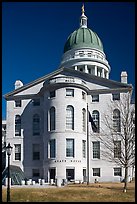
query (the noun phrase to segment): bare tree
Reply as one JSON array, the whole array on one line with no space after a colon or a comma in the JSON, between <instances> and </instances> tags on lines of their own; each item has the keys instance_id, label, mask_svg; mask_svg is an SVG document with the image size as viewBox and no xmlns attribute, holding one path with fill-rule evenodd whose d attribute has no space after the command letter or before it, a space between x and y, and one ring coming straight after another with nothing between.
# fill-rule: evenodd
<instances>
[{"instance_id":1,"label":"bare tree","mask_svg":"<svg viewBox=\"0 0 137 204\"><path fill-rule=\"evenodd\" d=\"M108 114L104 113L102 117L102 123L105 125L100 128L100 133L102 134L97 134L97 136L101 142L103 146L105 146L102 151L102 154L104 158L111 162L115 162L117 164L121 167L123 167L125 171L124 178L124 192L128 191L127 190L128 176L128 171L129 167L134 167L135 163L135 108L134 104L131 104L131 93L129 92L127 93L121 94L121 97L122 96L120 100L113 101L111 105L108 106Z\"/></svg>"}]
</instances>

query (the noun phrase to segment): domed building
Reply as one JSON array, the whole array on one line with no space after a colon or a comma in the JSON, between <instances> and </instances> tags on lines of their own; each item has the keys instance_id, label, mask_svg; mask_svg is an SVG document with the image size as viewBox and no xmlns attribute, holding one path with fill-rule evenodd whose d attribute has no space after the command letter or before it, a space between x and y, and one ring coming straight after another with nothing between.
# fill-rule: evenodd
<instances>
[{"instance_id":1,"label":"domed building","mask_svg":"<svg viewBox=\"0 0 137 204\"><path fill-rule=\"evenodd\" d=\"M118 163L108 161L102 152L107 153L107 149L102 143L101 136L106 136L109 131L103 122L106 113L109 118L113 113L108 107L118 101L120 101L124 95L132 92L132 85L127 83L127 72L121 72L121 82L117 82L109 79L110 67L105 55L102 42L98 35L87 26L87 19L83 5L82 10L82 14L80 18L80 27L69 35L64 46L64 50L59 68L51 73L25 85L18 79L15 84L15 90L5 95L7 102L7 121L6 119L7 129L6 142L11 144L13 151L11 157L11 165L17 166L21 168L27 178L38 182L40 178L47 182L63 181L74 182L118 181L120 181L124 178L124 170ZM118 110L113 119L115 130L120 131L120 115ZM117 137L116 141L121 149L121 144ZM115 148L114 158L118 153ZM131 170L129 174L131 177Z\"/></svg>"}]
</instances>

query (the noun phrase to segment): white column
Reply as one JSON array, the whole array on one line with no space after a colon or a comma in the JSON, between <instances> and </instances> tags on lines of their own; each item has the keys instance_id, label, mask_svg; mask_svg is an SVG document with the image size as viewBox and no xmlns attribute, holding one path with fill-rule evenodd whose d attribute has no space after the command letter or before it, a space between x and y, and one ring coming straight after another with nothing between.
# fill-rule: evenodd
<instances>
[{"instance_id":1,"label":"white column","mask_svg":"<svg viewBox=\"0 0 137 204\"><path fill-rule=\"evenodd\" d=\"M95 64L95 76L97 76L97 66Z\"/></svg>"},{"instance_id":2,"label":"white column","mask_svg":"<svg viewBox=\"0 0 137 204\"><path fill-rule=\"evenodd\" d=\"M77 66L75 66L75 70L77 70Z\"/></svg>"},{"instance_id":3,"label":"white column","mask_svg":"<svg viewBox=\"0 0 137 204\"><path fill-rule=\"evenodd\" d=\"M104 69L102 69L102 76L104 79Z\"/></svg>"},{"instance_id":4,"label":"white column","mask_svg":"<svg viewBox=\"0 0 137 204\"><path fill-rule=\"evenodd\" d=\"M85 67L85 73L88 73L88 69L86 64Z\"/></svg>"},{"instance_id":5,"label":"white column","mask_svg":"<svg viewBox=\"0 0 137 204\"><path fill-rule=\"evenodd\" d=\"M106 77L108 80L109 76L108 71L106 74Z\"/></svg>"}]
</instances>

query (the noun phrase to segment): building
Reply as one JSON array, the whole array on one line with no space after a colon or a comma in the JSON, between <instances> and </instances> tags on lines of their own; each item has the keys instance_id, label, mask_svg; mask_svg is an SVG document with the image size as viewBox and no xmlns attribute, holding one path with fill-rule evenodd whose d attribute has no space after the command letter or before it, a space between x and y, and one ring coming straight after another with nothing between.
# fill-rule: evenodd
<instances>
[{"instance_id":1,"label":"building","mask_svg":"<svg viewBox=\"0 0 137 204\"><path fill-rule=\"evenodd\" d=\"M2 172L5 168L6 164L6 153L5 149L6 145L6 120L2 120Z\"/></svg>"},{"instance_id":2,"label":"building","mask_svg":"<svg viewBox=\"0 0 137 204\"><path fill-rule=\"evenodd\" d=\"M102 120L104 112L111 116L108 106L112 104L115 100L120 101L123 96L132 91L132 85L127 83L127 74L124 70L121 74L121 82L114 81L109 79L109 74L111 69L104 52L102 43L97 34L87 27L87 18L84 12L84 5L82 8L82 14L80 18L80 27L69 35L64 47L64 51L60 65L58 69L51 73L25 85L19 79L15 83L15 90L5 95L7 102L7 143L10 143L13 148L11 159L11 164L20 167L24 172L27 178L31 178L36 181L40 178L44 178L48 182L57 178L66 179L69 181L80 181L85 182L89 178L89 182L102 181L121 181L124 177L124 169L115 163L104 160L102 153L102 149L101 142L96 138L103 133L101 131L104 127ZM93 131L88 122L88 110L92 116L97 132ZM119 128L117 121L115 127ZM119 111L118 114L118 122L119 120ZM128 175L131 175L130 170Z\"/></svg>"}]
</instances>

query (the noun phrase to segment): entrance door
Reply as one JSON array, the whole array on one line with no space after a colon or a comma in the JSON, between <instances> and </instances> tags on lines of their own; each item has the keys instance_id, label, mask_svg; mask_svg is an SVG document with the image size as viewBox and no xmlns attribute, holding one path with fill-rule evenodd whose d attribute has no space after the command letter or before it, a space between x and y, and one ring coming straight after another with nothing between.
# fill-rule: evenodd
<instances>
[{"instance_id":1,"label":"entrance door","mask_svg":"<svg viewBox=\"0 0 137 204\"><path fill-rule=\"evenodd\" d=\"M86 182L86 169L83 169L83 182Z\"/></svg>"},{"instance_id":2,"label":"entrance door","mask_svg":"<svg viewBox=\"0 0 137 204\"><path fill-rule=\"evenodd\" d=\"M74 169L66 169L66 177L68 181L73 180L74 180Z\"/></svg>"},{"instance_id":3,"label":"entrance door","mask_svg":"<svg viewBox=\"0 0 137 204\"><path fill-rule=\"evenodd\" d=\"M51 180L52 178L55 183L56 170L55 168L51 168L50 170L49 168L50 178Z\"/></svg>"}]
</instances>

